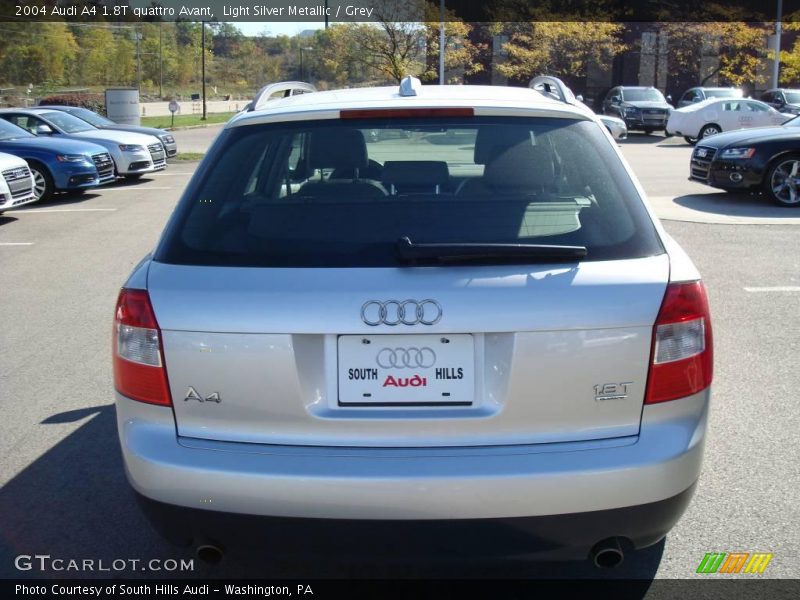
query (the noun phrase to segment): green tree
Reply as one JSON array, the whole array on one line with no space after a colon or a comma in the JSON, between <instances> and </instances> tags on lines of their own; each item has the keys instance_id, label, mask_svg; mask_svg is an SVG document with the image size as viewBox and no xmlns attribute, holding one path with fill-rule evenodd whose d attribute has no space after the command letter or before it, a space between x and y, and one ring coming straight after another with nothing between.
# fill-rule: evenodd
<instances>
[{"instance_id":1,"label":"green tree","mask_svg":"<svg viewBox=\"0 0 800 600\"><path fill-rule=\"evenodd\" d=\"M621 39L623 28L621 24L609 22L584 22L580 21L561 22L498 23L494 33L508 35L508 42L503 45L508 60L497 65L498 71L507 77L524 82L537 75L546 74L566 79L584 77L589 63L606 64L626 48Z\"/></svg>"}]
</instances>

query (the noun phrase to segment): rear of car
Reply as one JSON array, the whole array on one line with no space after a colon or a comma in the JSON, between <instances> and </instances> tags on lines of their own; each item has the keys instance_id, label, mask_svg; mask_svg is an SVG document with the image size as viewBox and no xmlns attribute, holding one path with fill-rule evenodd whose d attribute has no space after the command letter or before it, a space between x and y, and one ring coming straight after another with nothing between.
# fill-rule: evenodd
<instances>
[{"instance_id":1,"label":"rear of car","mask_svg":"<svg viewBox=\"0 0 800 600\"><path fill-rule=\"evenodd\" d=\"M34 193L34 181L30 169L25 161L17 157L0 152L0 212L21 207L32 202L37 199Z\"/></svg>"},{"instance_id":2,"label":"rear of car","mask_svg":"<svg viewBox=\"0 0 800 600\"><path fill-rule=\"evenodd\" d=\"M443 86L399 96L394 88L316 93L270 102L268 108L240 114L227 125L194 175L155 252L137 267L120 294L115 318L114 362L118 424L127 475L152 520L171 540L231 542L234 528L256 542L298 529L315 536L313 544L342 526L349 534L335 540L371 554L386 550L385 535L397 543L424 540L424 552L582 558L612 542L640 548L661 540L685 509L700 471L711 375L711 334L706 294L691 261L657 226L609 134L585 111L547 99L531 90Z\"/></svg>"}]
</instances>

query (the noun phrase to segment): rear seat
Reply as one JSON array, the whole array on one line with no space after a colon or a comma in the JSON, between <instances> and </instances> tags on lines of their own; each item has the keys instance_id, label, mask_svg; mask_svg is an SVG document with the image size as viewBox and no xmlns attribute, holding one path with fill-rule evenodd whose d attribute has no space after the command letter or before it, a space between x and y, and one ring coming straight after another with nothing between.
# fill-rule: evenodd
<instances>
[{"instance_id":1,"label":"rear seat","mask_svg":"<svg viewBox=\"0 0 800 600\"><path fill-rule=\"evenodd\" d=\"M347 179L331 179L307 182L297 191L300 196L319 198L334 196L347 199L377 198L386 196L386 191L379 182L360 178L360 170L369 167L366 144L362 132L356 129L316 130L310 135L308 165L310 169L347 169L355 176Z\"/></svg>"},{"instance_id":2,"label":"rear seat","mask_svg":"<svg viewBox=\"0 0 800 600\"><path fill-rule=\"evenodd\" d=\"M449 184L449 171L446 161L386 161L383 168L382 180L390 195L405 194L439 194Z\"/></svg>"}]
</instances>

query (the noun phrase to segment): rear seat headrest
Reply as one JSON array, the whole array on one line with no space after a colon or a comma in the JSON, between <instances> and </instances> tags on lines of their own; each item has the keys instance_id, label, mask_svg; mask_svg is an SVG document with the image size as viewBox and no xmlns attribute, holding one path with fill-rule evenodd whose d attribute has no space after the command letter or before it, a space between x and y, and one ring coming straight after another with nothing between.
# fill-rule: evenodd
<instances>
[{"instance_id":1,"label":"rear seat headrest","mask_svg":"<svg viewBox=\"0 0 800 600\"><path fill-rule=\"evenodd\" d=\"M309 153L308 164L311 169L344 168L365 168L368 164L368 158L366 144L363 134L360 130L354 129L330 128L332 129L322 129L311 132L309 140Z\"/></svg>"},{"instance_id":2,"label":"rear seat headrest","mask_svg":"<svg viewBox=\"0 0 800 600\"><path fill-rule=\"evenodd\" d=\"M484 125L479 128L476 135L474 150L474 163L487 165L497 156L507 149L518 144L531 140L529 129L518 125Z\"/></svg>"},{"instance_id":3,"label":"rear seat headrest","mask_svg":"<svg viewBox=\"0 0 800 600\"><path fill-rule=\"evenodd\" d=\"M419 187L429 185L432 189L436 186L445 186L449 180L449 171L446 161L386 161L383 167L382 180L385 185L393 185L399 188L406 186Z\"/></svg>"},{"instance_id":4,"label":"rear seat headrest","mask_svg":"<svg viewBox=\"0 0 800 600\"><path fill-rule=\"evenodd\" d=\"M484 178L487 185L496 189L525 189L535 190L543 188L548 189L555 185L555 165L549 150L541 146L532 146L529 140L505 150L485 167Z\"/></svg>"}]
</instances>

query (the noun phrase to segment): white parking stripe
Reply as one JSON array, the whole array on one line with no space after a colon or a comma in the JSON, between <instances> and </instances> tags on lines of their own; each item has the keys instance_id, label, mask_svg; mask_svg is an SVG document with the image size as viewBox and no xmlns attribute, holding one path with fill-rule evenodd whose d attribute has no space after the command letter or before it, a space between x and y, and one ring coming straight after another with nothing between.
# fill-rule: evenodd
<instances>
[{"instance_id":1,"label":"white parking stripe","mask_svg":"<svg viewBox=\"0 0 800 600\"><path fill-rule=\"evenodd\" d=\"M99 189L96 191L109 192L141 191L148 190L168 190L175 189L172 187L163 187L151 186L137 186L125 187L105 188Z\"/></svg>"},{"instance_id":2,"label":"white parking stripe","mask_svg":"<svg viewBox=\"0 0 800 600\"><path fill-rule=\"evenodd\" d=\"M800 286L778 286L774 287L744 287L744 290L748 292L800 292Z\"/></svg>"},{"instance_id":3,"label":"white parking stripe","mask_svg":"<svg viewBox=\"0 0 800 600\"><path fill-rule=\"evenodd\" d=\"M117 208L77 208L73 209L33 209L17 210L13 213L26 213L30 214L43 213L51 213L74 212L110 212L117 211Z\"/></svg>"},{"instance_id":4,"label":"white parking stripe","mask_svg":"<svg viewBox=\"0 0 800 600\"><path fill-rule=\"evenodd\" d=\"M30 246L34 244L31 242L0 242L0 246Z\"/></svg>"}]
</instances>

